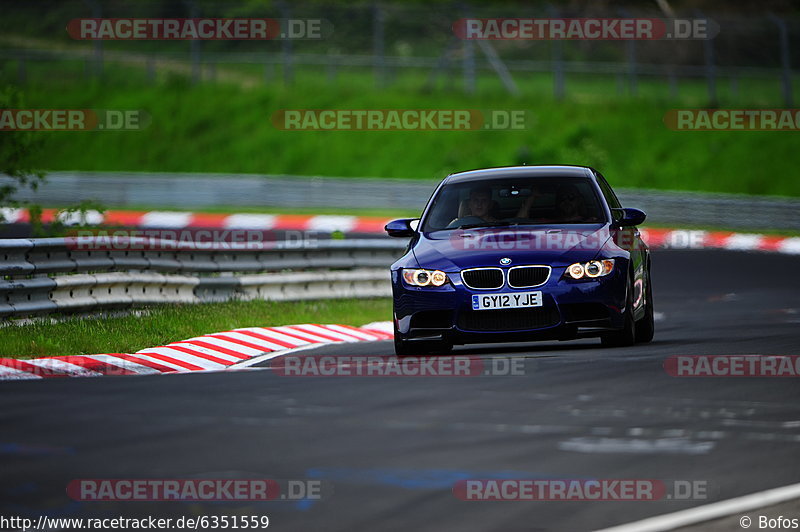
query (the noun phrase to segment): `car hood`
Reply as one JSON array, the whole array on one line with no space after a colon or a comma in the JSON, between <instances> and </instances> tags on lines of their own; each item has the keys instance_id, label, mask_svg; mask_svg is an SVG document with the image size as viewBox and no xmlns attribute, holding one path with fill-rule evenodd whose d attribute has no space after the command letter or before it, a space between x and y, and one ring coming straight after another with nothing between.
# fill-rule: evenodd
<instances>
[{"instance_id":1,"label":"car hood","mask_svg":"<svg viewBox=\"0 0 800 532\"><path fill-rule=\"evenodd\" d=\"M483 266L501 266L501 259L510 259L508 266L531 264L565 265L591 260L596 257L610 237L608 224L584 224L580 225L559 225L516 227L495 227L422 233L412 250L420 267L452 271Z\"/></svg>"}]
</instances>

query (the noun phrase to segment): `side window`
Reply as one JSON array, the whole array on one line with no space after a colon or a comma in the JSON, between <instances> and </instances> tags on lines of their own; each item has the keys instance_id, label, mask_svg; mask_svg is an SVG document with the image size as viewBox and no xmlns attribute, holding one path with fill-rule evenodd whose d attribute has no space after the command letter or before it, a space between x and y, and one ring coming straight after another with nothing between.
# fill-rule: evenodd
<instances>
[{"instance_id":1,"label":"side window","mask_svg":"<svg viewBox=\"0 0 800 532\"><path fill-rule=\"evenodd\" d=\"M613 191L605 179L601 174L597 173L597 181L606 200L610 208L622 208L621 204Z\"/></svg>"}]
</instances>

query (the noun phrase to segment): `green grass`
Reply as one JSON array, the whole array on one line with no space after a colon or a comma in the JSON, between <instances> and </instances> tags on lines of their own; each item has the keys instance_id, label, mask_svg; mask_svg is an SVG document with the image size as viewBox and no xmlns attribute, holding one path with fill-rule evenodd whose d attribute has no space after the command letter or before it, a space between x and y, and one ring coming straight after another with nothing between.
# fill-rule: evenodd
<instances>
[{"instance_id":1,"label":"green grass","mask_svg":"<svg viewBox=\"0 0 800 532\"><path fill-rule=\"evenodd\" d=\"M358 326L374 321L391 320L391 300L382 298L287 302L252 301L154 307L142 316L127 316L98 319L69 319L61 322L37 321L24 325L10 325L0 329L3 340L0 344L0 357L15 358L32 358L45 356L95 354L123 352L128 353L206 334L230 330L235 328L276 326L303 323L335 323Z\"/></svg>"},{"instance_id":2,"label":"green grass","mask_svg":"<svg viewBox=\"0 0 800 532\"><path fill-rule=\"evenodd\" d=\"M120 70L109 64L105 83L86 81L77 67L70 74L58 75L53 65L41 83L33 65L24 89L27 107L74 108L145 109L153 118L147 130L132 132L42 132L46 145L39 162L47 170L192 172L215 172L437 179L453 171L489 166L554 163L589 165L600 168L614 186L800 196L800 180L795 179L796 132L677 132L667 129L661 120L669 108L706 106L704 82L681 82L678 102L669 99L665 80L641 80L639 97L618 96L615 78L569 76L566 101L552 100L549 75L519 75L520 97L508 96L494 76L480 76L476 95L463 95L457 82L451 89L442 82L430 90L423 90L424 73L401 74L389 88L376 90L367 72L348 72L327 85L324 74L298 67L295 86L285 88L278 82L247 88L232 83L209 83L193 86L177 73L162 73L154 84L147 83L138 69ZM523 109L533 118L528 129L509 131L280 131L269 120L278 109L391 109ZM720 81L721 105L729 107L781 107L778 80L741 80L737 96ZM13 84L15 77L13 63L5 63L0 79Z\"/></svg>"}]
</instances>

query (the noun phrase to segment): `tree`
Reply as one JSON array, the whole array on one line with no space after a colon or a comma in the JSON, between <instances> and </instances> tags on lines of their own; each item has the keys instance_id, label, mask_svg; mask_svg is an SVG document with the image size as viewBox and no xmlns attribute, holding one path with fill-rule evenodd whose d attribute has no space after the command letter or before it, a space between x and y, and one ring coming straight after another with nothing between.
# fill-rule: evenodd
<instances>
[{"instance_id":1,"label":"tree","mask_svg":"<svg viewBox=\"0 0 800 532\"><path fill-rule=\"evenodd\" d=\"M20 188L27 187L36 190L44 178L44 173L36 168L38 164L38 157L43 145L43 141L40 133L24 131L0 131L0 222L4 221L2 207L19 207L20 203L14 200L14 195ZM11 86L0 90L0 110L24 108L23 95L16 89Z\"/></svg>"}]
</instances>

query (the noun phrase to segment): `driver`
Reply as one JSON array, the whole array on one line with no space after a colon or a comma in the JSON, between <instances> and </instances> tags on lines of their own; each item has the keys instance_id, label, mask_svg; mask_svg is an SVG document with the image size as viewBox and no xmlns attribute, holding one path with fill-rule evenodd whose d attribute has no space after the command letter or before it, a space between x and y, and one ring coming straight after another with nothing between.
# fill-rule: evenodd
<instances>
[{"instance_id":1,"label":"driver","mask_svg":"<svg viewBox=\"0 0 800 532\"><path fill-rule=\"evenodd\" d=\"M499 221L490 214L493 203L491 193L491 189L487 187L478 187L471 190L468 201L469 215L477 217L486 222L494 222Z\"/></svg>"}]
</instances>

